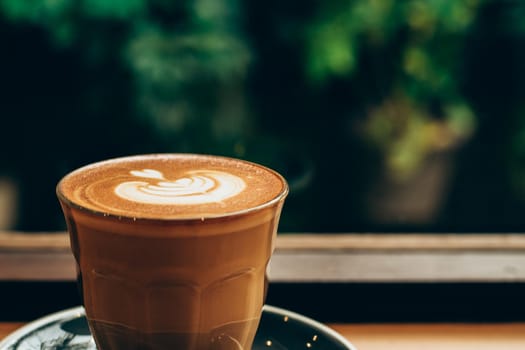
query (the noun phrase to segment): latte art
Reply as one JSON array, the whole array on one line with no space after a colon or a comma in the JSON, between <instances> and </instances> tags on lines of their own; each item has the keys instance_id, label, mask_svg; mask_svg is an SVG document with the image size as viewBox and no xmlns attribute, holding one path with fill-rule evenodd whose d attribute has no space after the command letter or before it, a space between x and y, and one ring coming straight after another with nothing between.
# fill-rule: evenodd
<instances>
[{"instance_id":1,"label":"latte art","mask_svg":"<svg viewBox=\"0 0 525 350\"><path fill-rule=\"evenodd\" d=\"M245 161L222 157L201 155L163 154L119 158L92 164L74 171L62 179L57 188L57 192L61 198L94 214L116 217L120 220L130 219L134 222L138 220L199 220L215 218L257 209L270 205L287 194L286 182L280 175L265 167Z\"/></svg>"},{"instance_id":2,"label":"latte art","mask_svg":"<svg viewBox=\"0 0 525 350\"><path fill-rule=\"evenodd\" d=\"M130 174L139 178L147 179L150 181L130 181L119 184L114 190L116 195L125 200L147 204L170 205L191 205L213 203L220 202L226 199L236 196L246 188L245 182L240 178L236 176L225 172L213 170L208 170L188 171L185 176L177 179L171 180L166 179L161 171L150 169L145 169L141 170L131 170Z\"/></svg>"}]
</instances>

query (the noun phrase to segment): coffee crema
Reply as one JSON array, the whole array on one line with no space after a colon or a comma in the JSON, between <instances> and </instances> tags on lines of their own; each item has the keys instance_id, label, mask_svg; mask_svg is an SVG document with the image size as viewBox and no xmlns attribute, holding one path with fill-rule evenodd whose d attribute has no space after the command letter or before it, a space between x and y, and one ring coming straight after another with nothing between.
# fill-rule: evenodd
<instances>
[{"instance_id":1,"label":"coffee crema","mask_svg":"<svg viewBox=\"0 0 525 350\"><path fill-rule=\"evenodd\" d=\"M58 195L76 206L106 215L120 216L136 219L201 219L218 217L257 208L271 203L286 191L286 184L283 178L274 171L253 163L223 157L199 155L171 154L160 154L119 158L92 164L74 171L62 179L57 188Z\"/></svg>"}]
</instances>

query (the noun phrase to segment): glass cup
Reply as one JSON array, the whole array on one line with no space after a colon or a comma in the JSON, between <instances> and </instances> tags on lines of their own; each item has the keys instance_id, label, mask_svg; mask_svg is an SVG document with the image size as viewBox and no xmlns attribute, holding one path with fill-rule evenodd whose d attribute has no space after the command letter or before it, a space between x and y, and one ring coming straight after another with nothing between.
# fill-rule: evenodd
<instances>
[{"instance_id":1,"label":"glass cup","mask_svg":"<svg viewBox=\"0 0 525 350\"><path fill-rule=\"evenodd\" d=\"M57 186L57 194L62 207L70 236L71 246L77 265L78 282L90 328L99 350L226 349L250 349L260 320L267 287L266 269L273 250L279 217L288 188L284 179L274 171L255 164L233 159L198 155L158 155L115 159L82 168L66 176ZM198 215L198 204L190 204L191 213L173 217L148 213L142 217L135 207L129 214L100 210L75 197L82 188L89 187L90 176L94 176L95 182L106 181L105 174L96 175L99 168L119 168L129 160L151 161L147 167L155 168L155 159L169 158L176 167L177 162L192 157L197 159L200 167L206 166L207 162L226 161L226 168L247 167L249 176L270 175L276 178L280 187L273 198L254 206L238 207L232 211L225 208L223 213L211 215ZM244 190L244 199L268 189L247 186ZM110 185L102 191L86 191L84 196L103 196L105 192L114 194ZM162 185L159 179L147 178L148 186ZM164 185L173 187L185 181L173 181ZM87 198L96 202L99 198Z\"/></svg>"}]
</instances>

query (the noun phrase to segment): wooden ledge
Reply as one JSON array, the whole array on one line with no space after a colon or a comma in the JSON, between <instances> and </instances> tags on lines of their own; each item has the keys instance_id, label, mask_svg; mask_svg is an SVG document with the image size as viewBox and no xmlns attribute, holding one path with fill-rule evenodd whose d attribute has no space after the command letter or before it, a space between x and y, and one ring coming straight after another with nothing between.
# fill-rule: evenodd
<instances>
[{"instance_id":1,"label":"wooden ledge","mask_svg":"<svg viewBox=\"0 0 525 350\"><path fill-rule=\"evenodd\" d=\"M26 232L0 231L0 252L24 252L47 251L70 251L69 240L69 235L65 232Z\"/></svg>"},{"instance_id":2,"label":"wooden ledge","mask_svg":"<svg viewBox=\"0 0 525 350\"><path fill-rule=\"evenodd\" d=\"M396 234L374 233L348 233L336 234L302 233L287 233L278 235L276 249L284 251L412 251L455 251L459 250L478 251L525 251L525 234L514 233L510 234ZM0 231L0 251L69 251L69 238L67 232L54 232L30 233L7 231Z\"/></svg>"},{"instance_id":3,"label":"wooden ledge","mask_svg":"<svg viewBox=\"0 0 525 350\"><path fill-rule=\"evenodd\" d=\"M360 251L454 251L460 250L477 251L508 251L525 250L525 234L395 234L375 233L323 234L302 233L298 234L282 234L278 236L277 248L281 250L306 250L313 251L317 250Z\"/></svg>"},{"instance_id":4,"label":"wooden ledge","mask_svg":"<svg viewBox=\"0 0 525 350\"><path fill-rule=\"evenodd\" d=\"M308 283L331 282L335 283L366 282L525 282L525 234L322 234L280 234L277 239L275 252L270 265L269 274L270 282L293 282ZM69 238L66 232L44 233L0 232L0 281L73 281L75 277L75 264L69 246Z\"/></svg>"}]
</instances>

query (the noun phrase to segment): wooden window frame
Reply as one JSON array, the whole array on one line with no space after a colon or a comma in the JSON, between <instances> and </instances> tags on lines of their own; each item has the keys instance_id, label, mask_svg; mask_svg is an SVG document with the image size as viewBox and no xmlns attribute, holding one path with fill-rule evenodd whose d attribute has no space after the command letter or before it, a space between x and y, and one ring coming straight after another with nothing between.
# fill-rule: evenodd
<instances>
[{"instance_id":1,"label":"wooden window frame","mask_svg":"<svg viewBox=\"0 0 525 350\"><path fill-rule=\"evenodd\" d=\"M274 254L269 269L270 286L266 303L287 308L325 322L512 322L525 320L525 305L522 301L525 290L525 234L325 234L296 233L278 235ZM0 320L28 321L52 312L81 304L75 281L76 276L74 259L70 251L68 234L64 232L41 233L0 232Z\"/></svg>"},{"instance_id":2,"label":"wooden window frame","mask_svg":"<svg viewBox=\"0 0 525 350\"><path fill-rule=\"evenodd\" d=\"M488 283L525 282L525 234L389 234L367 233L330 234L294 233L278 235L275 252L269 268L269 278L271 282L282 283L373 283L377 282L398 283L459 282ZM3 231L0 235L0 281L73 281L75 277L75 264L69 248L69 238L66 232L48 233L27 233Z\"/></svg>"}]
</instances>

